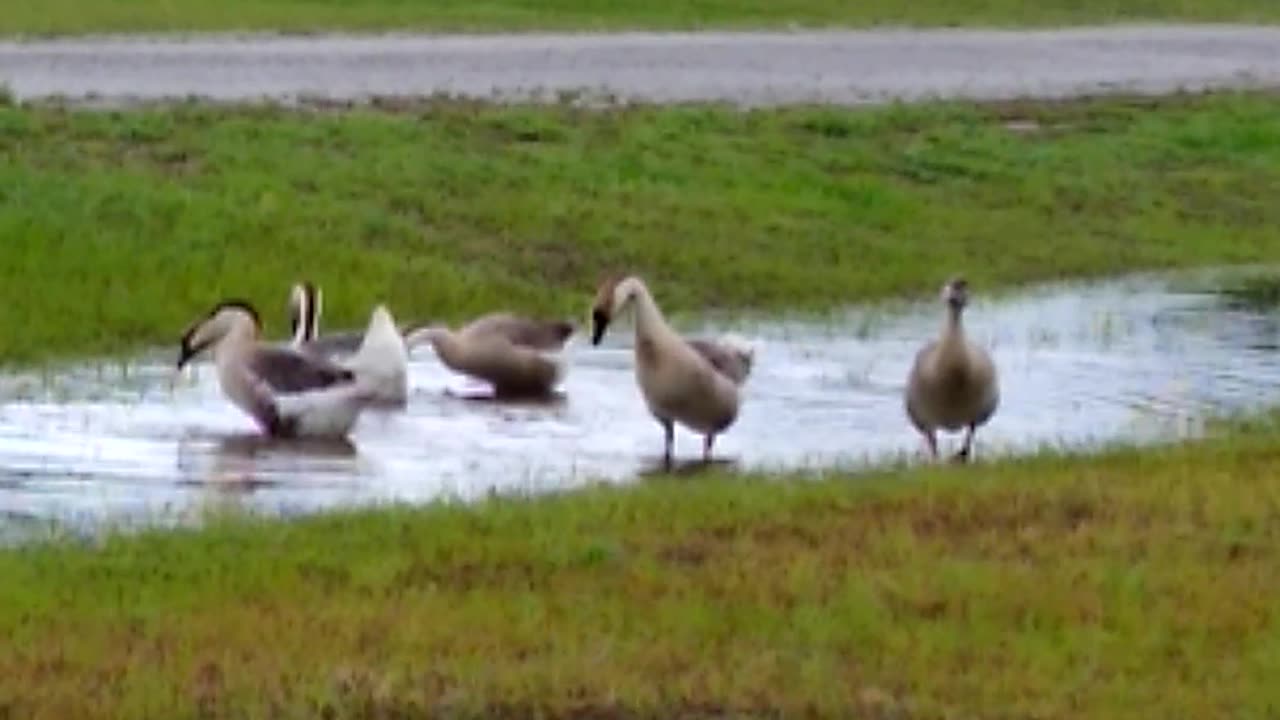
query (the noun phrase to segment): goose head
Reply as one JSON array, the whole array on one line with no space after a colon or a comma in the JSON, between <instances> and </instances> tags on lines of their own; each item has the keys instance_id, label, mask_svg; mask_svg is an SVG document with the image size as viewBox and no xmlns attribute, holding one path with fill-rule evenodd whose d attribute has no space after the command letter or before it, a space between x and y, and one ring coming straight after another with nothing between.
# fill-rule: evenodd
<instances>
[{"instance_id":1,"label":"goose head","mask_svg":"<svg viewBox=\"0 0 1280 720\"><path fill-rule=\"evenodd\" d=\"M954 277L947 282L943 287L941 293L941 298L946 305L953 311L958 312L964 309L968 302L969 297L968 290L968 282L962 277Z\"/></svg>"},{"instance_id":2,"label":"goose head","mask_svg":"<svg viewBox=\"0 0 1280 720\"><path fill-rule=\"evenodd\" d=\"M180 350L177 366L179 370L203 352L214 346L234 331L245 328L254 338L260 333L261 325L259 315L252 305L246 301L237 299L223 301L214 306L207 315L193 323L184 333L180 342Z\"/></svg>"},{"instance_id":3,"label":"goose head","mask_svg":"<svg viewBox=\"0 0 1280 720\"><path fill-rule=\"evenodd\" d=\"M592 345L599 345L615 315L620 312L631 298L628 288L630 284L625 282L625 278L618 276L606 278L599 286L593 302L591 313Z\"/></svg>"},{"instance_id":4,"label":"goose head","mask_svg":"<svg viewBox=\"0 0 1280 720\"><path fill-rule=\"evenodd\" d=\"M312 283L308 281L293 284L290 295L291 331L294 343L307 342L315 339L321 306L321 297L319 289Z\"/></svg>"}]
</instances>

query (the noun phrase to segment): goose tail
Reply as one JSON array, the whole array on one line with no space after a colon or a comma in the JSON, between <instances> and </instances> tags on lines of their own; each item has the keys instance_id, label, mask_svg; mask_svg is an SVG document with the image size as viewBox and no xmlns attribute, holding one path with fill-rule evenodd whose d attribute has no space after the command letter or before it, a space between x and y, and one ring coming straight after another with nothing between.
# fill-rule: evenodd
<instances>
[{"instance_id":1,"label":"goose tail","mask_svg":"<svg viewBox=\"0 0 1280 720\"><path fill-rule=\"evenodd\" d=\"M372 312L369 324L359 347L349 361L345 363L355 374L359 383L367 387L395 387L397 395L402 395L406 384L408 357L407 347L388 309L379 304Z\"/></svg>"},{"instance_id":2,"label":"goose tail","mask_svg":"<svg viewBox=\"0 0 1280 720\"><path fill-rule=\"evenodd\" d=\"M743 382L750 374L753 367L755 357L759 347L759 343L737 334L730 333L719 337L720 344L736 356L742 364L743 368L742 378Z\"/></svg>"}]
</instances>

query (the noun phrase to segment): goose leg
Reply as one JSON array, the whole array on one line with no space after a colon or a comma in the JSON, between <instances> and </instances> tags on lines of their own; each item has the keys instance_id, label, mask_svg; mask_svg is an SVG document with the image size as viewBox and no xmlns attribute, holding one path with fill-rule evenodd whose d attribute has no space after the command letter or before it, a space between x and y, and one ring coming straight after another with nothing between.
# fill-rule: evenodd
<instances>
[{"instance_id":1,"label":"goose leg","mask_svg":"<svg viewBox=\"0 0 1280 720\"><path fill-rule=\"evenodd\" d=\"M660 419L659 421L663 428L664 432L664 463L668 470L670 469L673 457L674 435L674 426L672 421L668 419Z\"/></svg>"},{"instance_id":2,"label":"goose leg","mask_svg":"<svg viewBox=\"0 0 1280 720\"><path fill-rule=\"evenodd\" d=\"M969 460L971 453L974 436L976 428L972 423L967 428L965 437L961 448L953 458L960 462L965 462Z\"/></svg>"},{"instance_id":3,"label":"goose leg","mask_svg":"<svg viewBox=\"0 0 1280 720\"><path fill-rule=\"evenodd\" d=\"M924 433L923 434L925 443L931 459L936 461L938 458L938 453L936 435L935 431L929 431Z\"/></svg>"},{"instance_id":4,"label":"goose leg","mask_svg":"<svg viewBox=\"0 0 1280 720\"><path fill-rule=\"evenodd\" d=\"M709 463L711 460L712 450L715 438L715 434L709 434L704 437L703 450L703 459L704 463Z\"/></svg>"}]
</instances>

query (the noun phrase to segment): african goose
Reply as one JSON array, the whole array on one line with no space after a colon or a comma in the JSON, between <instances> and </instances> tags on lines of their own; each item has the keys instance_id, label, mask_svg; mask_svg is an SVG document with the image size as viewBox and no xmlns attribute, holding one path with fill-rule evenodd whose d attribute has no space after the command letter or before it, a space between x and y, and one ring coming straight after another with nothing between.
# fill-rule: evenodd
<instances>
[{"instance_id":1,"label":"african goose","mask_svg":"<svg viewBox=\"0 0 1280 720\"><path fill-rule=\"evenodd\" d=\"M322 310L322 296L319 287L308 281L293 284L290 293L290 319L292 330L291 345L296 348L331 358L337 356L350 355L356 352L364 338L362 333L354 332L331 333L319 337L319 323Z\"/></svg>"},{"instance_id":2,"label":"african goose","mask_svg":"<svg viewBox=\"0 0 1280 720\"><path fill-rule=\"evenodd\" d=\"M710 460L715 438L736 420L740 405L740 390L751 370L754 354L749 346L725 339L718 341L684 338L668 325L645 283L637 276L607 280L599 287L592 309L593 345L599 345L612 319L629 308L634 308L636 377L648 409L664 430L664 460L670 465L674 443L674 424L678 423L704 436L703 459Z\"/></svg>"},{"instance_id":3,"label":"african goose","mask_svg":"<svg viewBox=\"0 0 1280 720\"><path fill-rule=\"evenodd\" d=\"M455 332L444 325L433 325L413 330L406 335L405 341L410 350L420 345L430 344L443 364L454 371L488 383L497 397L536 397L549 395L564 376L565 368L562 353L575 327L569 322L526 318L502 312L481 316Z\"/></svg>"},{"instance_id":4,"label":"african goose","mask_svg":"<svg viewBox=\"0 0 1280 720\"><path fill-rule=\"evenodd\" d=\"M179 370L204 352L211 350L221 389L230 400L253 418L265 432L274 437L343 437L348 433L362 411L376 401L377 393L359 369L348 369L321 358L286 347L261 343L261 320L253 306L242 300L228 300L218 304L204 317L192 324L182 336L177 366ZM387 310L380 306L374 310L366 337L371 350L377 346L377 334L394 325Z\"/></svg>"},{"instance_id":5,"label":"african goose","mask_svg":"<svg viewBox=\"0 0 1280 720\"><path fill-rule=\"evenodd\" d=\"M319 319L322 308L321 291L310 281L294 284L290 296L291 322L293 328L292 347L307 354L335 362L348 369L363 373L367 381L376 391L378 404L394 406L402 406L407 403L407 364L408 350L398 328L391 322L374 322L366 333L335 333L319 337Z\"/></svg>"},{"instance_id":6,"label":"african goose","mask_svg":"<svg viewBox=\"0 0 1280 720\"><path fill-rule=\"evenodd\" d=\"M905 397L906 411L913 425L924 437L931 455L935 460L938 455L936 432L941 429L953 432L965 429L966 434L961 448L954 457L959 460L969 459L976 428L986 423L995 412L999 403L999 393L996 368L987 351L966 339L962 322L962 313L968 301L968 285L963 278L954 278L943 287L941 296L947 308L946 318L939 338L926 344L917 354L909 374Z\"/></svg>"}]
</instances>

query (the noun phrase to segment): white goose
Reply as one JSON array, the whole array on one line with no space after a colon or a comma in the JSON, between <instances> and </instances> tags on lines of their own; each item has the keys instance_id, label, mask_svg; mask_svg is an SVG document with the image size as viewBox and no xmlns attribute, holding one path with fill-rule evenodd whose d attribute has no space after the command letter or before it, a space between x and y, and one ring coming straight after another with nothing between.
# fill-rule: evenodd
<instances>
[{"instance_id":1,"label":"white goose","mask_svg":"<svg viewBox=\"0 0 1280 720\"><path fill-rule=\"evenodd\" d=\"M664 459L670 465L674 443L674 424L678 423L703 436L703 460L710 460L715 438L736 420L740 405L740 390L751 371L755 351L749 346L727 338L716 341L681 337L667 322L644 282L637 276L608 280L599 287L592 309L593 345L599 345L612 319L629 308L634 308L636 377L649 410L664 430Z\"/></svg>"},{"instance_id":2,"label":"white goose","mask_svg":"<svg viewBox=\"0 0 1280 720\"><path fill-rule=\"evenodd\" d=\"M291 321L293 333L291 343L292 347L307 354L337 362L344 367L363 375L366 381L376 392L376 400L380 405L403 406L407 403L408 390L407 373L408 349L400 332L387 313L384 321L376 313L366 333L334 333L319 337L319 320L322 309L322 297L319 289L309 281L294 284L290 294Z\"/></svg>"},{"instance_id":3,"label":"white goose","mask_svg":"<svg viewBox=\"0 0 1280 720\"><path fill-rule=\"evenodd\" d=\"M482 381L492 386L495 396L506 398L517 397L542 397L550 395L565 373L564 348L575 329L571 322L520 317L503 311L481 316L456 331L438 324L416 329L406 335L406 345L411 349L424 344L430 344L441 362L454 371Z\"/></svg>"},{"instance_id":4,"label":"white goose","mask_svg":"<svg viewBox=\"0 0 1280 720\"><path fill-rule=\"evenodd\" d=\"M347 435L362 411L377 401L377 389L358 369L348 369L318 357L291 348L261 343L261 320L253 306L242 300L228 300L219 303L204 317L192 324L182 336L177 366L179 370L204 352L211 350L222 392L236 405L253 418L267 434L277 437L343 437ZM379 305L373 312L366 338L370 354L379 346L377 336L388 326L394 327L389 312ZM395 363L395 357L379 358L386 367Z\"/></svg>"},{"instance_id":5,"label":"white goose","mask_svg":"<svg viewBox=\"0 0 1280 720\"><path fill-rule=\"evenodd\" d=\"M963 311L968 301L968 284L963 278L954 278L944 285L941 296L947 307L946 318L939 338L926 344L917 354L909 374L905 395L906 411L913 425L924 437L932 458L936 459L938 455L936 434L939 429L955 432L964 428L966 432L962 446L955 456L956 460L967 460L970 456L975 431L994 415L1000 399L996 368L988 352L966 338L962 322Z\"/></svg>"}]
</instances>

